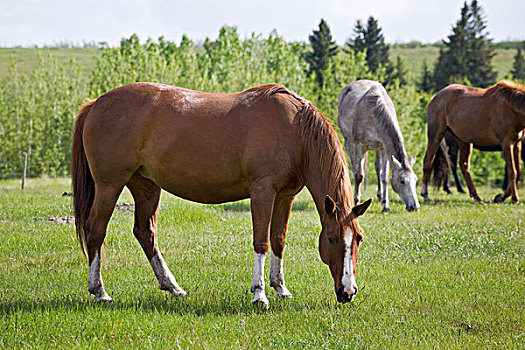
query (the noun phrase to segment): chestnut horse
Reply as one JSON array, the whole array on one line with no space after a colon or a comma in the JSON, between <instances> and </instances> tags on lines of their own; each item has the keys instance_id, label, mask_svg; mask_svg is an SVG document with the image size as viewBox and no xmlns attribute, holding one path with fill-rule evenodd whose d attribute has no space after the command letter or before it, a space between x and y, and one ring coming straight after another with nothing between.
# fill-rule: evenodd
<instances>
[{"instance_id":1,"label":"chestnut horse","mask_svg":"<svg viewBox=\"0 0 525 350\"><path fill-rule=\"evenodd\" d=\"M265 85L234 94L211 94L165 85L149 83L136 83L117 88L82 106L76 121L73 140L72 174L77 236L90 264L88 290L99 300L111 300L103 285L100 268L100 251L115 204L124 186L128 187L135 201L135 220L133 232L141 245L159 282L159 288L183 297L187 293L178 285L161 254L157 242L157 222L161 189L188 200L203 203L221 203L250 198L253 228L254 267L251 291L255 294L253 301L267 307L268 303L264 290L264 262L271 243L270 284L281 297L292 297L284 282L282 263L287 225L293 201L297 194L305 185L312 195L323 227L319 237L320 259L330 267L338 302L350 302L357 292L355 273L359 245L363 235L356 219L369 207L370 201L354 207L345 154L333 128L310 102L279 85Z\"/></svg>"},{"instance_id":2,"label":"chestnut horse","mask_svg":"<svg viewBox=\"0 0 525 350\"><path fill-rule=\"evenodd\" d=\"M493 146L498 145L502 148L508 174L509 184L503 194L496 195L495 202L501 202L511 195L512 203L520 203L517 191L517 170L520 166L520 151L519 142L523 139L525 124L525 87L509 81L500 81L494 86L488 89L477 88L454 84L439 91L432 100L427 109L428 137L428 144L424 162L423 184L421 195L428 201L427 185L432 167L432 163L440 143L448 129L454 134L459 144L460 158L460 167L468 187L470 195L477 201L481 201L473 184L470 174L470 160L473 144L480 146Z\"/></svg>"}]
</instances>

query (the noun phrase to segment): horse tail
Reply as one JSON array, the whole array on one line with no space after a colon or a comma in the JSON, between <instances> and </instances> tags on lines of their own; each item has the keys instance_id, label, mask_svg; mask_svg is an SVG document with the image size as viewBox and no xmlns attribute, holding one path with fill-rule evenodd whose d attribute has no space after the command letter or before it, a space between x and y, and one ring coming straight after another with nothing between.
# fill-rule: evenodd
<instances>
[{"instance_id":1,"label":"horse tail","mask_svg":"<svg viewBox=\"0 0 525 350\"><path fill-rule=\"evenodd\" d=\"M448 175L451 170L450 159L446 148L446 144L445 139L442 139L436 153L432 166L431 176L432 178L432 185L437 188L440 188L447 179Z\"/></svg>"},{"instance_id":2,"label":"horse tail","mask_svg":"<svg viewBox=\"0 0 525 350\"><path fill-rule=\"evenodd\" d=\"M85 120L95 101L93 100L83 104L80 109L75 122L73 135L72 148L71 170L73 194L73 203L77 238L79 242L83 255L86 256L86 248L87 244L85 234L85 227L94 201L95 185L86 156L83 143L83 133Z\"/></svg>"}]
</instances>

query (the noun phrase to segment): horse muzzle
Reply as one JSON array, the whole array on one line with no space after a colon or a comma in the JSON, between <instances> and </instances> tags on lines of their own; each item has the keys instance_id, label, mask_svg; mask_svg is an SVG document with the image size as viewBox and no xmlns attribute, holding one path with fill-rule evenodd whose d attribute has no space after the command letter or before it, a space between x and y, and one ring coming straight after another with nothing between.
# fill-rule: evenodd
<instances>
[{"instance_id":1,"label":"horse muzzle","mask_svg":"<svg viewBox=\"0 0 525 350\"><path fill-rule=\"evenodd\" d=\"M353 293L355 294L349 295L344 289L344 287L341 287L336 290L337 301L340 303L344 303L351 302L356 294L357 294L357 287L354 287L355 292Z\"/></svg>"},{"instance_id":2,"label":"horse muzzle","mask_svg":"<svg viewBox=\"0 0 525 350\"><path fill-rule=\"evenodd\" d=\"M410 212L413 211L419 212L419 208L420 210L419 206L411 205L407 205L406 208L406 210Z\"/></svg>"}]
</instances>

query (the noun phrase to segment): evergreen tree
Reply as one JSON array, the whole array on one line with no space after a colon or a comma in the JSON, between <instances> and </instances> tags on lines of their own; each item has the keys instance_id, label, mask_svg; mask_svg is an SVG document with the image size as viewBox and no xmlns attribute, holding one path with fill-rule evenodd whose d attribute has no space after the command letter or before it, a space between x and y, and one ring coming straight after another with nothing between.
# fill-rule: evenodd
<instances>
[{"instance_id":1,"label":"evergreen tree","mask_svg":"<svg viewBox=\"0 0 525 350\"><path fill-rule=\"evenodd\" d=\"M367 64L371 72L376 73L380 66L388 66L389 62L389 48L385 43L381 28L380 28L377 20L370 16L367 22L366 29L360 20L357 21L354 30L354 35L352 38L348 39L346 43L354 53L366 51L366 58Z\"/></svg>"},{"instance_id":2,"label":"evergreen tree","mask_svg":"<svg viewBox=\"0 0 525 350\"><path fill-rule=\"evenodd\" d=\"M404 65L403 61L399 55L398 54L396 61L396 63L395 68L393 72L390 76L390 79L392 83L396 80L398 81L400 86L405 85L407 84L407 80L406 75L407 77L407 72L404 66Z\"/></svg>"},{"instance_id":3,"label":"evergreen tree","mask_svg":"<svg viewBox=\"0 0 525 350\"><path fill-rule=\"evenodd\" d=\"M306 59L310 67L309 74L315 73L318 85L322 88L324 84L324 72L328 65L331 58L337 54L338 48L333 39L329 28L325 20L321 19L318 30L314 30L312 35L308 36L312 50L306 54Z\"/></svg>"},{"instance_id":4,"label":"evergreen tree","mask_svg":"<svg viewBox=\"0 0 525 350\"><path fill-rule=\"evenodd\" d=\"M432 90L432 83L431 79L432 79L431 75L426 59L423 62L423 71L421 81L417 84L418 86L419 91L423 91L428 92Z\"/></svg>"},{"instance_id":5,"label":"evergreen tree","mask_svg":"<svg viewBox=\"0 0 525 350\"><path fill-rule=\"evenodd\" d=\"M525 80L525 58L523 52L525 49L525 41L522 43L523 49L519 46L516 53L514 57L513 66L511 72L513 78L519 80Z\"/></svg>"},{"instance_id":6,"label":"evergreen tree","mask_svg":"<svg viewBox=\"0 0 525 350\"><path fill-rule=\"evenodd\" d=\"M468 82L476 86L486 86L492 84L496 77L496 73L493 69L491 62L494 55L494 48L487 34L485 20L480 6L478 6L477 0L472 0L470 6L465 2L461 10L461 16L454 27L452 34L448 36L448 41L444 41L445 47L440 49L439 55L434 68L433 81L433 85L436 89L440 89L451 83L463 83Z\"/></svg>"},{"instance_id":7,"label":"evergreen tree","mask_svg":"<svg viewBox=\"0 0 525 350\"><path fill-rule=\"evenodd\" d=\"M468 70L467 77L474 86L486 87L494 83L496 79L497 74L491 65L491 61L495 54L494 48L486 30L486 22L484 17L482 8L478 4L477 0L472 0L470 7L470 11L471 17L469 23L469 38L470 42L467 47L468 51L468 58L467 62Z\"/></svg>"}]
</instances>

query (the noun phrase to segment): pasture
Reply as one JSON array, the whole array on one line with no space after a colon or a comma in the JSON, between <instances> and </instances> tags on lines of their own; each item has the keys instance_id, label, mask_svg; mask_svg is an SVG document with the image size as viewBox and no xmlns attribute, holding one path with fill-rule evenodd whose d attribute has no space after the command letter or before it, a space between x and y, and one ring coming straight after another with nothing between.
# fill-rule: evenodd
<instances>
[{"instance_id":1,"label":"pasture","mask_svg":"<svg viewBox=\"0 0 525 350\"><path fill-rule=\"evenodd\" d=\"M360 291L352 304L337 304L330 272L319 258L317 241L321 226L312 200L305 189L297 198L290 220L284 258L284 271L287 285L294 299L279 300L268 282L269 258L266 264L266 291L271 305L268 311L252 307L250 288L253 260L251 220L248 201L211 206L187 202L163 192L159 220L159 246L177 281L190 294L186 299L173 298L158 289L154 274L132 233L133 213L127 210L115 210L109 225L102 271L106 289L113 298L113 303L96 303L87 290L88 266L77 243L73 224L60 224L50 218L71 216L71 197L63 197L62 193L70 190L70 179L30 179L24 192L16 180L0 180L0 348L278 348L336 348L340 349L429 348L515 349L525 347L525 236L523 228L524 205L476 203L466 195L449 195L430 189L431 204L422 204L421 213L406 212L398 196L391 192L391 212L384 215L377 199L359 221L367 236L361 246L357 268L357 281ZM500 189L479 186L479 194L484 201L492 200ZM370 185L362 198L375 197L376 186ZM129 192L124 192L118 203L132 202Z\"/></svg>"}]
</instances>

